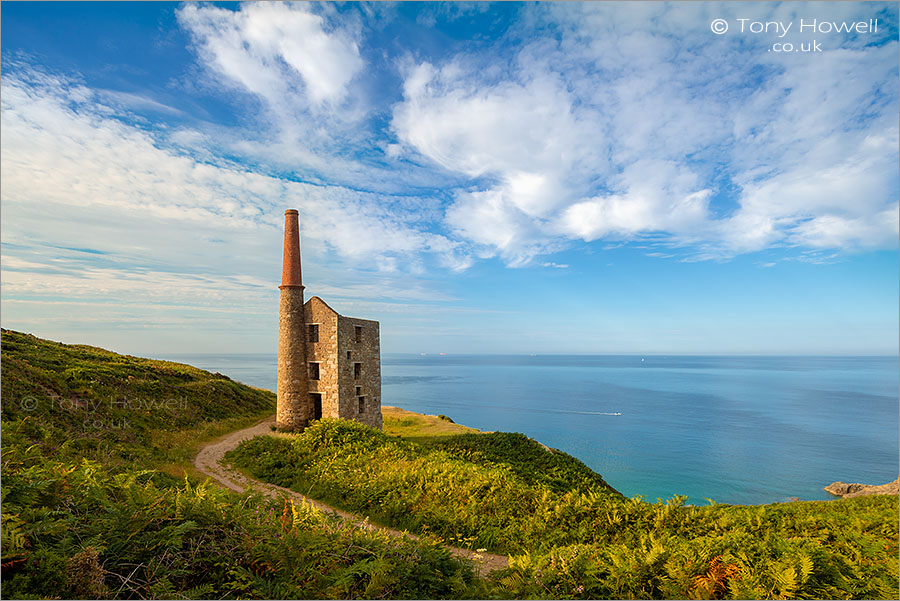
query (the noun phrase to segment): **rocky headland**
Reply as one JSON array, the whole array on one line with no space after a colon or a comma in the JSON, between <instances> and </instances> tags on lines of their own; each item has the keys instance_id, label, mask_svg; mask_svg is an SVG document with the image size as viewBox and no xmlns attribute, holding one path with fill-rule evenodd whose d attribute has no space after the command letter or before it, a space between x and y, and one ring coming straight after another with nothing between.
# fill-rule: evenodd
<instances>
[{"instance_id":1,"label":"rocky headland","mask_svg":"<svg viewBox=\"0 0 900 601\"><path fill-rule=\"evenodd\" d=\"M840 481L835 482L823 489L833 495L844 498L851 498L871 495L898 494L898 484L900 481L896 480L882 485L870 485L855 483L847 483Z\"/></svg>"}]
</instances>

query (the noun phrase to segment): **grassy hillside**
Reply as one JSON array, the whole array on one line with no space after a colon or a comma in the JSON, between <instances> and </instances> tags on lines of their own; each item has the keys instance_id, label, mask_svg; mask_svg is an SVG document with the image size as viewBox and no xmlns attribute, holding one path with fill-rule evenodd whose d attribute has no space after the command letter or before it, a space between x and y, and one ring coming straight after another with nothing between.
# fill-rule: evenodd
<instances>
[{"instance_id":1,"label":"grassy hillside","mask_svg":"<svg viewBox=\"0 0 900 601\"><path fill-rule=\"evenodd\" d=\"M654 504L622 497L582 463L516 433L480 433L440 417L387 411L385 434L352 422L325 419L301 434L256 438L236 450L230 459L256 476L425 535L416 543L350 527L307 506L224 492L190 477L190 457L201 441L253 422L274 410L274 395L186 365L129 357L91 347L64 345L9 331L2 331L2 588L6 598L898 598L897 496L755 506L684 507L682 497ZM483 579L437 544L441 540L457 545L512 553L510 568Z\"/></svg>"},{"instance_id":2,"label":"grassy hillside","mask_svg":"<svg viewBox=\"0 0 900 601\"><path fill-rule=\"evenodd\" d=\"M272 392L240 384L221 374L212 374L188 365L121 355L95 347L63 344L3 329L1 370L4 443L20 440L38 445L49 456L74 456L95 458L109 464L156 466L187 461L194 446L202 440L236 428L274 412L275 396Z\"/></svg>"},{"instance_id":3,"label":"grassy hillside","mask_svg":"<svg viewBox=\"0 0 900 601\"><path fill-rule=\"evenodd\" d=\"M487 434L471 434L459 435L435 442L434 447L446 452L450 455L478 465L495 465L509 470L519 479L530 487L545 487L556 493L578 492L589 493L598 491L619 494L602 477L576 458L557 450L547 448L540 443L519 433L494 432Z\"/></svg>"},{"instance_id":4,"label":"grassy hillside","mask_svg":"<svg viewBox=\"0 0 900 601\"><path fill-rule=\"evenodd\" d=\"M445 451L452 456L477 464L491 464L511 471L520 479L531 485L545 485L555 492L565 492L571 490L587 491L597 489L613 491L600 475L572 456L554 449L550 449L520 433L492 432L485 433L456 423L446 416L424 415L389 406L383 408L383 432L389 436L397 436L408 441L432 446Z\"/></svg>"},{"instance_id":5,"label":"grassy hillside","mask_svg":"<svg viewBox=\"0 0 900 601\"><path fill-rule=\"evenodd\" d=\"M437 544L402 540L350 527L311 508L249 495L236 496L190 478L190 458L202 441L249 424L274 412L274 395L186 365L119 355L93 347L55 343L6 329L2 333L2 559L3 598L471 598L483 594L470 564L457 560Z\"/></svg>"},{"instance_id":6,"label":"grassy hillside","mask_svg":"<svg viewBox=\"0 0 900 601\"><path fill-rule=\"evenodd\" d=\"M495 433L436 437L431 443L406 440L345 421L324 419L301 434L248 440L228 457L259 479L293 488L396 527L432 534L450 542L514 554L509 571L496 577L494 594L504 597L596 598L896 598L898 563L897 497L886 496L834 501L745 506L684 507L682 497L652 504L622 497L576 460L549 452L523 436Z\"/></svg>"}]
</instances>

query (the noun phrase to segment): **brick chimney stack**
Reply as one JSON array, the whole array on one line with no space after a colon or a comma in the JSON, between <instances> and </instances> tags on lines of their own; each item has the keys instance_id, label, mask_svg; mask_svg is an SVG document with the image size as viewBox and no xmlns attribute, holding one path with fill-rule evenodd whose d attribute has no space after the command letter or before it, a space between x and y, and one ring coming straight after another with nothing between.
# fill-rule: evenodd
<instances>
[{"instance_id":1,"label":"brick chimney stack","mask_svg":"<svg viewBox=\"0 0 900 601\"><path fill-rule=\"evenodd\" d=\"M285 211L285 231L283 257L283 268L281 289L288 287L298 287L302 288L299 235L298 211L294 209L289 209Z\"/></svg>"},{"instance_id":2,"label":"brick chimney stack","mask_svg":"<svg viewBox=\"0 0 900 601\"><path fill-rule=\"evenodd\" d=\"M302 430L312 416L309 401L303 289L301 274L298 210L288 208L285 212L285 230L282 279L280 301L276 428L291 431Z\"/></svg>"}]
</instances>

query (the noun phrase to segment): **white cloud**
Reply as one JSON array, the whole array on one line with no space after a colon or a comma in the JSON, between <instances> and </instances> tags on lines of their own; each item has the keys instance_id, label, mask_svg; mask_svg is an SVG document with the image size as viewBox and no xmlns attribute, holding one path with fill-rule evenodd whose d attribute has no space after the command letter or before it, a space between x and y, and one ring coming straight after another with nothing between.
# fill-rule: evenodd
<instances>
[{"instance_id":1,"label":"white cloud","mask_svg":"<svg viewBox=\"0 0 900 601\"><path fill-rule=\"evenodd\" d=\"M574 112L563 81L549 74L536 74L525 81L504 81L496 85L482 85L460 64L450 63L439 70L426 62L409 69L404 84L404 101L395 107L392 126L401 140L444 168L474 177L486 176L496 182L496 190L509 203L528 215L538 218L553 210L567 195L564 176L581 161L584 154L593 152L593 146L575 145L585 133Z\"/></svg>"},{"instance_id":2,"label":"white cloud","mask_svg":"<svg viewBox=\"0 0 900 601\"><path fill-rule=\"evenodd\" d=\"M120 106L126 109L143 110L169 115L180 116L184 115L183 111L153 99L144 95L124 92L113 90L95 90L96 94L111 104Z\"/></svg>"},{"instance_id":3,"label":"white cloud","mask_svg":"<svg viewBox=\"0 0 900 601\"><path fill-rule=\"evenodd\" d=\"M226 329L236 307L248 320L232 328L257 333L271 327L277 299L284 208L300 209L305 279L310 294L337 294L343 299L398 299L402 304L444 302L448 297L436 284L416 278L428 256L452 267L471 261L453 240L425 231L429 224L412 210L415 198L392 199L336 186L318 186L256 173L221 160L204 163L176 148L167 147L154 133L131 126L127 117L83 85L34 72L4 73L2 104L2 207L4 325L19 327L54 323L52 311L43 304L51 301L84 302L65 314L72 324L104 323L117 328L149 327L172 328L187 321L198 327ZM376 273L388 265L393 274Z\"/></svg>"},{"instance_id":4,"label":"white cloud","mask_svg":"<svg viewBox=\"0 0 900 601\"><path fill-rule=\"evenodd\" d=\"M350 82L363 67L357 42L349 30L330 27L323 16L311 12L306 3L249 3L234 11L209 5L187 4L177 12L179 20L191 33L206 64L242 86L248 91L263 98L274 108L283 110L303 95L313 107L334 106L345 99Z\"/></svg>"},{"instance_id":5,"label":"white cloud","mask_svg":"<svg viewBox=\"0 0 900 601\"><path fill-rule=\"evenodd\" d=\"M896 243L898 222L900 224L900 214L896 205L875 214L856 217L848 217L829 214L820 216L798 224L793 230L788 241L796 245L817 248L840 248L851 245L863 248L884 248Z\"/></svg>"},{"instance_id":6,"label":"white cloud","mask_svg":"<svg viewBox=\"0 0 900 601\"><path fill-rule=\"evenodd\" d=\"M177 221L179 231L204 230L205 241L239 237L246 242L279 227L281 208L296 205L303 212L304 248L315 254L333 251L347 263L390 273L421 272L423 252L451 270L465 270L478 257L499 257L510 266L521 266L580 240L611 242L652 238L682 258L720 258L777 246L848 249L888 247L896 244L897 139L896 42L870 47L855 43L811 57L776 57L737 37L711 37L705 5L644 5L622 12L605 5L527 6L510 34L487 53L455 55L440 62L402 58L400 102L361 109L360 91L370 85L362 22L352 11L338 19L326 5L246 4L236 11L190 3L177 10L180 24L190 33L201 61L220 81L262 100L260 115L274 115L256 137L239 128L139 129L123 110L176 111L149 96L97 89L32 72L25 79L4 75L3 196L17 222L3 230L15 238L48 217L58 233L67 221L92 224L70 234L81 244L159 258L160 228ZM796 14L782 5L726 5L724 18ZM152 226L138 235L115 230L137 214ZM392 119L385 130L357 117L369 110ZM261 166L234 165L221 155L257 157ZM355 153L380 150L384 162L374 167ZM285 169L321 186L277 176ZM831 10L838 16L854 12L840 6Z\"/></svg>"},{"instance_id":7,"label":"white cloud","mask_svg":"<svg viewBox=\"0 0 900 601\"><path fill-rule=\"evenodd\" d=\"M237 125L229 126L207 122L194 124L201 132L183 129L173 133L173 140L197 155L214 146L214 153L236 157L259 170L279 174L288 173L308 182L349 187L392 195L408 195L411 188L426 189L458 183L453 178L439 175L408 160L400 145L394 145L379 132L382 117L377 78L381 77L377 55L365 54L362 22L375 26L380 19L391 20L394 8L358 5L341 12L327 3L302 3L260 2L242 4L237 10L187 3L177 11L179 24L191 37L201 68L179 83L183 88L222 99L241 115Z\"/></svg>"},{"instance_id":8,"label":"white cloud","mask_svg":"<svg viewBox=\"0 0 900 601\"><path fill-rule=\"evenodd\" d=\"M160 145L151 135L109 115L110 109L79 87L78 96L87 99L81 104L71 104L71 88L59 82L36 86L10 75L4 78L2 159L4 178L2 194L8 213L26 219L37 213L55 223L50 206L69 217L78 211L81 223L93 218L100 225L116 214L122 222L177 223L213 233L223 229L254 232L281 227L281 213L287 205L302 209L304 239L313 248L331 248L344 257L367 260L395 253L414 254L434 246L440 252L452 250L453 245L441 237L418 231L403 222L417 220L418 216L383 208L384 198L339 187L318 186L262 175L232 165L203 163ZM125 243L137 253L149 251L138 234ZM18 219L3 229L13 235L25 231ZM106 246L102 240L85 240L85 245ZM75 243L79 230L61 237Z\"/></svg>"},{"instance_id":9,"label":"white cloud","mask_svg":"<svg viewBox=\"0 0 900 601\"><path fill-rule=\"evenodd\" d=\"M446 223L457 234L481 247L481 256L499 256L510 265L522 265L573 240L636 240L651 234L687 259L721 258L781 245L848 250L897 246L898 220L885 218L897 211L897 43L889 42L870 47L852 38L815 56L778 56L765 52L764 40L711 35L707 26L712 18L796 16L797 5L726 5L721 16L700 5L645 5L622 12L609 5L529 7L515 35L525 40L510 61L460 54L440 63L404 64L403 101L394 107L392 127L402 145L448 170L470 177L470 184L446 211ZM820 17L851 18L854 10L824 4Z\"/></svg>"},{"instance_id":10,"label":"white cloud","mask_svg":"<svg viewBox=\"0 0 900 601\"><path fill-rule=\"evenodd\" d=\"M643 232L659 231L688 236L694 233L706 223L708 213L707 202L710 193L709 189L699 189L697 176L684 167L672 162L641 160L630 165L615 180L624 193L597 197L572 204L562 213L559 226L562 232L589 241L604 237L619 237L627 239Z\"/></svg>"},{"instance_id":11,"label":"white cloud","mask_svg":"<svg viewBox=\"0 0 900 601\"><path fill-rule=\"evenodd\" d=\"M502 190L492 189L482 192L460 193L447 211L446 222L456 234L479 245L478 255L483 258L498 255L511 266L516 267L525 265L535 256L552 251L552 241L543 239L538 228L528 215L518 208Z\"/></svg>"}]
</instances>

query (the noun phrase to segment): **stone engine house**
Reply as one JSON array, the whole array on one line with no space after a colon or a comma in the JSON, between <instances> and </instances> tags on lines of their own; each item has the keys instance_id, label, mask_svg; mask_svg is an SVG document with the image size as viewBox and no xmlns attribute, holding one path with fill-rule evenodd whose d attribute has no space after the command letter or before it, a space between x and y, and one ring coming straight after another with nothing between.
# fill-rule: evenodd
<instances>
[{"instance_id":1,"label":"stone engine house","mask_svg":"<svg viewBox=\"0 0 900 601\"><path fill-rule=\"evenodd\" d=\"M298 212L290 208L285 213L285 237L279 325L277 400L276 427L281 430L300 431L307 427L311 421L325 417L351 419L376 428L382 428L381 400L380 341L379 322L342 316L315 295L304 303L300 259Z\"/></svg>"}]
</instances>

